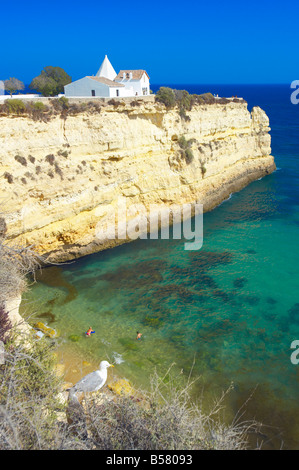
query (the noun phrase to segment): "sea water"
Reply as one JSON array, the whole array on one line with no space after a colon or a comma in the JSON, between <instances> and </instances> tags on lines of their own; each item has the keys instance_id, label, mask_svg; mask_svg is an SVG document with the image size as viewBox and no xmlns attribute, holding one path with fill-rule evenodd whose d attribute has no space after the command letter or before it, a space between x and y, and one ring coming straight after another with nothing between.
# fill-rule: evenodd
<instances>
[{"instance_id":1,"label":"sea water","mask_svg":"<svg viewBox=\"0 0 299 470\"><path fill-rule=\"evenodd\" d=\"M291 342L299 337L299 299L298 286L299 252L298 247L299 225L299 170L297 161L299 154L299 108L290 103L291 89L286 85L241 86L201 85L170 85L194 93L210 92L225 96L242 96L247 100L249 109L258 104L266 111L270 119L273 155L278 168L276 172L251 184L209 213L204 214L204 244L200 251L184 251L184 240L138 240L64 265L47 268L23 298L22 313L35 313L30 319L31 324L40 319L60 332L57 344L58 359L66 364L66 378L73 381L97 367L104 358L115 364L114 373L129 380L137 387L148 388L153 370L163 375L169 367L183 381L189 377L198 379L192 389L193 397L201 397L206 407L225 390L232 388L225 401L226 406L223 418L228 422L240 413L243 419L257 419L265 424L261 436L254 436L252 443L263 440L267 448L299 448L299 367L290 363ZM83 335L90 325L96 332L89 337ZM142 332L142 340L136 341L137 331Z\"/></svg>"}]
</instances>

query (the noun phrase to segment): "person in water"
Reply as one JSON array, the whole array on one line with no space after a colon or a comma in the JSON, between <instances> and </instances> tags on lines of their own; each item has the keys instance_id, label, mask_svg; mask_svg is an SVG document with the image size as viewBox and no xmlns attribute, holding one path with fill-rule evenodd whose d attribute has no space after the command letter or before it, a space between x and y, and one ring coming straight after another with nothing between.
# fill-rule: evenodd
<instances>
[{"instance_id":1,"label":"person in water","mask_svg":"<svg viewBox=\"0 0 299 470\"><path fill-rule=\"evenodd\" d=\"M136 339L139 340L141 340L142 333L141 333L137 331L137 335Z\"/></svg>"},{"instance_id":2,"label":"person in water","mask_svg":"<svg viewBox=\"0 0 299 470\"><path fill-rule=\"evenodd\" d=\"M95 331L91 329L93 328L91 327L90 326L86 333L86 336L90 336L92 334L90 333L95 333Z\"/></svg>"}]
</instances>

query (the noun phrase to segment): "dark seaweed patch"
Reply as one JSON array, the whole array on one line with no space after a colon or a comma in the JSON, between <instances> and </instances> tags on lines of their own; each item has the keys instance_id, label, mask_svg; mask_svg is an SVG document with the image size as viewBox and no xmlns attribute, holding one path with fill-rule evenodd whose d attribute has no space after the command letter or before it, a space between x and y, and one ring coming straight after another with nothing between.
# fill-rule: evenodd
<instances>
[{"instance_id":1,"label":"dark seaweed patch","mask_svg":"<svg viewBox=\"0 0 299 470\"><path fill-rule=\"evenodd\" d=\"M54 323L56 321L56 317L52 312L48 311L46 312L44 312L38 315L38 318L44 318L46 319L48 323Z\"/></svg>"},{"instance_id":2,"label":"dark seaweed patch","mask_svg":"<svg viewBox=\"0 0 299 470\"><path fill-rule=\"evenodd\" d=\"M118 268L117 271L110 271L100 276L99 275L99 279L107 281L113 285L118 286L121 284L126 288L130 289L137 286L139 287L146 286L157 283L161 282L163 279L161 272L165 268L167 264L163 261L158 260L154 260L149 262L142 262L123 267L123 266Z\"/></svg>"},{"instance_id":3,"label":"dark seaweed patch","mask_svg":"<svg viewBox=\"0 0 299 470\"><path fill-rule=\"evenodd\" d=\"M63 276L63 269L55 266L53 267L47 268L37 271L36 276L36 280L47 285L51 287L57 287L66 289L69 292L63 302L64 304L73 300L77 297L78 293L76 288L66 280Z\"/></svg>"},{"instance_id":4,"label":"dark seaweed patch","mask_svg":"<svg viewBox=\"0 0 299 470\"><path fill-rule=\"evenodd\" d=\"M226 292L219 289L215 289L214 291L213 289L213 296L217 298L220 298L224 303L230 302L230 301L232 297L227 293Z\"/></svg>"},{"instance_id":5,"label":"dark seaweed patch","mask_svg":"<svg viewBox=\"0 0 299 470\"><path fill-rule=\"evenodd\" d=\"M277 316L276 314L270 313L266 313L263 315L266 320L272 322L274 322Z\"/></svg>"},{"instance_id":6,"label":"dark seaweed patch","mask_svg":"<svg viewBox=\"0 0 299 470\"><path fill-rule=\"evenodd\" d=\"M246 296L244 297L244 301L250 305L252 305L253 306L258 304L260 300L260 298L256 296L252 295L253 296Z\"/></svg>"},{"instance_id":7,"label":"dark seaweed patch","mask_svg":"<svg viewBox=\"0 0 299 470\"><path fill-rule=\"evenodd\" d=\"M234 280L233 284L235 288L243 288L248 281L246 278L242 277L243 278L238 278Z\"/></svg>"},{"instance_id":8,"label":"dark seaweed patch","mask_svg":"<svg viewBox=\"0 0 299 470\"><path fill-rule=\"evenodd\" d=\"M211 276L205 274L201 274L199 273L197 277L198 283L199 285L208 287L212 289L216 289L218 287L217 284Z\"/></svg>"},{"instance_id":9,"label":"dark seaweed patch","mask_svg":"<svg viewBox=\"0 0 299 470\"><path fill-rule=\"evenodd\" d=\"M170 296L174 296L186 302L192 302L194 299L194 293L185 287L173 284L167 284L169 285L164 285L154 291L153 295L160 300L164 300L170 297Z\"/></svg>"},{"instance_id":10,"label":"dark seaweed patch","mask_svg":"<svg viewBox=\"0 0 299 470\"><path fill-rule=\"evenodd\" d=\"M235 326L230 320L226 319L214 323L208 326L203 325L199 332L198 331L198 336L201 341L209 341L218 337L219 337L230 334L235 330Z\"/></svg>"},{"instance_id":11,"label":"dark seaweed patch","mask_svg":"<svg viewBox=\"0 0 299 470\"><path fill-rule=\"evenodd\" d=\"M216 266L221 265L225 265L231 263L233 257L231 253L226 251L220 252L190 251L191 263L192 266L196 266L197 270L206 271Z\"/></svg>"},{"instance_id":12,"label":"dark seaweed patch","mask_svg":"<svg viewBox=\"0 0 299 470\"><path fill-rule=\"evenodd\" d=\"M47 305L51 307L52 306L54 305L57 299L55 296L54 298L47 301Z\"/></svg>"}]
</instances>

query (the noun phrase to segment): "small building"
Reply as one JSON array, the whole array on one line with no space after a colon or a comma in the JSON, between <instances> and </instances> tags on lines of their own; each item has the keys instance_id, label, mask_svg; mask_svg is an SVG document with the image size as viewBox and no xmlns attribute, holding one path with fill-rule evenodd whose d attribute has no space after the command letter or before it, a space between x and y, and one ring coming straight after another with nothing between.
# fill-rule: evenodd
<instances>
[{"instance_id":1,"label":"small building","mask_svg":"<svg viewBox=\"0 0 299 470\"><path fill-rule=\"evenodd\" d=\"M83 78L73 82L69 84L64 87L66 97L113 97L124 96L123 92L125 87L121 84L108 79L103 77L91 76L87 76Z\"/></svg>"},{"instance_id":2,"label":"small building","mask_svg":"<svg viewBox=\"0 0 299 470\"><path fill-rule=\"evenodd\" d=\"M121 70L117 75L106 54L106 56L95 76L86 76L69 84L64 87L65 95L67 97L102 97L107 98L143 96L150 94L149 76L145 70Z\"/></svg>"},{"instance_id":3,"label":"small building","mask_svg":"<svg viewBox=\"0 0 299 470\"><path fill-rule=\"evenodd\" d=\"M128 89L132 90L132 96L145 96L150 94L149 76L145 70L121 70L118 74L114 80L119 83L124 85Z\"/></svg>"}]
</instances>

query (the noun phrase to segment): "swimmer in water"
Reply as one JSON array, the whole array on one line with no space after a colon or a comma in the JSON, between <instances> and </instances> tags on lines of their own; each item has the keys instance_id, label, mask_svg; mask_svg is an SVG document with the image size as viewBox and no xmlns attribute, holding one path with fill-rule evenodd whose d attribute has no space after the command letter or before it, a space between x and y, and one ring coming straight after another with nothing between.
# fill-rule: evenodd
<instances>
[{"instance_id":1,"label":"swimmer in water","mask_svg":"<svg viewBox=\"0 0 299 470\"><path fill-rule=\"evenodd\" d=\"M91 333L95 333L96 332L92 330L92 326L91 328L90 326L86 333L86 336L89 336L87 337L91 336Z\"/></svg>"},{"instance_id":2,"label":"swimmer in water","mask_svg":"<svg viewBox=\"0 0 299 470\"><path fill-rule=\"evenodd\" d=\"M137 335L136 339L139 340L141 340L142 333L141 333L137 331Z\"/></svg>"}]
</instances>

